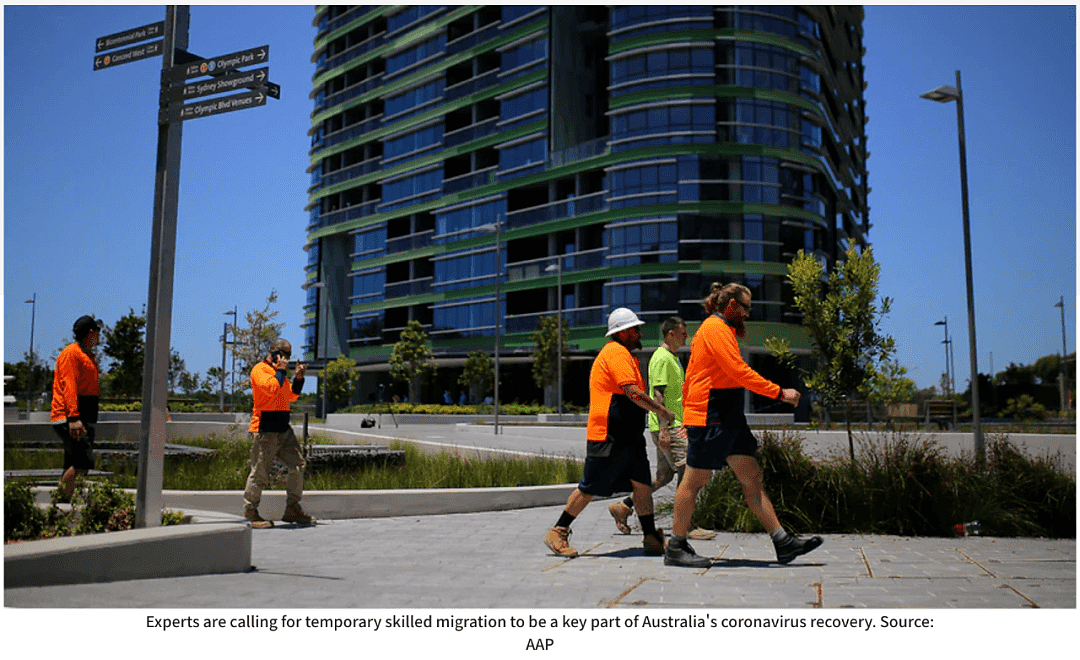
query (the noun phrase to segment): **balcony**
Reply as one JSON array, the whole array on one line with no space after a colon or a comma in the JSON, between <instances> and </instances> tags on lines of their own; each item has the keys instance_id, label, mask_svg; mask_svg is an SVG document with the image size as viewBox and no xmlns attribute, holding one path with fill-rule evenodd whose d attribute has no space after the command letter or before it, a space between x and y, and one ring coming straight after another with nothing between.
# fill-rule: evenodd
<instances>
[{"instance_id":1,"label":"balcony","mask_svg":"<svg viewBox=\"0 0 1080 660\"><path fill-rule=\"evenodd\" d=\"M563 309L562 316L564 327L606 326L606 320L603 306L594 306L568 309ZM539 327L539 319L544 316L555 316L559 313L557 309L548 311L525 314L518 314L505 317L505 333L526 333L536 331Z\"/></svg>"},{"instance_id":2,"label":"balcony","mask_svg":"<svg viewBox=\"0 0 1080 660\"><path fill-rule=\"evenodd\" d=\"M556 167L576 162L585 159L608 154L610 150L607 137L597 139L576 145L559 151L549 153L549 167Z\"/></svg>"},{"instance_id":3,"label":"balcony","mask_svg":"<svg viewBox=\"0 0 1080 660\"><path fill-rule=\"evenodd\" d=\"M356 205L317 216L319 220L315 220L316 215L312 212L312 221L308 226L308 231L327 227L375 214L382 199L377 199L358 205Z\"/></svg>"},{"instance_id":4,"label":"balcony","mask_svg":"<svg viewBox=\"0 0 1080 660\"><path fill-rule=\"evenodd\" d=\"M542 205L507 213L506 218L507 229L512 229L600 211L607 210L607 203L605 197L608 191L602 191L579 197L552 202Z\"/></svg>"},{"instance_id":5,"label":"balcony","mask_svg":"<svg viewBox=\"0 0 1080 660\"><path fill-rule=\"evenodd\" d=\"M561 256L563 274L575 271L582 271L605 267L605 254L609 252L607 248L597 248L592 250L582 251ZM520 262L508 263L506 269L506 280L511 281L535 278L552 274L545 271L547 267L553 264L558 257L554 256L546 256L540 258Z\"/></svg>"},{"instance_id":6,"label":"balcony","mask_svg":"<svg viewBox=\"0 0 1080 660\"><path fill-rule=\"evenodd\" d=\"M444 92L447 102L449 102L480 91L499 82L499 69L492 69L494 70L482 73L465 81L446 87Z\"/></svg>"},{"instance_id":7,"label":"balcony","mask_svg":"<svg viewBox=\"0 0 1080 660\"><path fill-rule=\"evenodd\" d=\"M386 254L393 254L429 246L432 242L433 230L426 231L386 240Z\"/></svg>"},{"instance_id":8,"label":"balcony","mask_svg":"<svg viewBox=\"0 0 1080 660\"><path fill-rule=\"evenodd\" d=\"M323 176L320 185L312 187L313 189L327 187L365 175L379 170L381 158L373 158Z\"/></svg>"},{"instance_id":9,"label":"balcony","mask_svg":"<svg viewBox=\"0 0 1080 660\"><path fill-rule=\"evenodd\" d=\"M449 194L474 188L491 183L495 182L495 175L498 165L449 179L444 179L443 184L443 194Z\"/></svg>"},{"instance_id":10,"label":"balcony","mask_svg":"<svg viewBox=\"0 0 1080 660\"><path fill-rule=\"evenodd\" d=\"M499 23L495 22L481 27L475 31L447 43L446 47L448 56L452 56L473 47L487 40L495 37L498 33L498 27Z\"/></svg>"},{"instance_id":11,"label":"balcony","mask_svg":"<svg viewBox=\"0 0 1080 660\"><path fill-rule=\"evenodd\" d=\"M497 126L498 117L491 118L474 124L470 126L445 133L443 139L446 148L452 148L472 141L480 138L495 134L499 130Z\"/></svg>"},{"instance_id":12,"label":"balcony","mask_svg":"<svg viewBox=\"0 0 1080 660\"><path fill-rule=\"evenodd\" d=\"M325 97L322 102L314 107L313 115L323 110L340 104L376 89L382 85L382 79L384 74L380 73L355 85Z\"/></svg>"},{"instance_id":13,"label":"balcony","mask_svg":"<svg viewBox=\"0 0 1080 660\"><path fill-rule=\"evenodd\" d=\"M387 283L385 287L385 298L390 299L430 293L432 288L433 277L430 276L401 282Z\"/></svg>"}]
</instances>

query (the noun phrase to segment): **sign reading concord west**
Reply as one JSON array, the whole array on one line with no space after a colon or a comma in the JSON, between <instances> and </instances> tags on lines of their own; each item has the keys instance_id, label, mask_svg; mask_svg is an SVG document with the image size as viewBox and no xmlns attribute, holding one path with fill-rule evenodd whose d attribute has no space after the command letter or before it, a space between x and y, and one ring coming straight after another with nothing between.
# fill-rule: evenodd
<instances>
[{"instance_id":1,"label":"sign reading concord west","mask_svg":"<svg viewBox=\"0 0 1080 660\"><path fill-rule=\"evenodd\" d=\"M269 45L263 46L173 67L165 74L172 80L182 80L188 78L226 72L233 69L266 63L269 56Z\"/></svg>"},{"instance_id":2,"label":"sign reading concord west","mask_svg":"<svg viewBox=\"0 0 1080 660\"><path fill-rule=\"evenodd\" d=\"M123 32L101 37L96 42L96 52L101 52L134 43L163 36L164 26L164 21L163 21L127 30Z\"/></svg>"},{"instance_id":3,"label":"sign reading concord west","mask_svg":"<svg viewBox=\"0 0 1080 660\"><path fill-rule=\"evenodd\" d=\"M102 55L95 55L93 67L95 71L163 54L162 53L163 40L159 40Z\"/></svg>"},{"instance_id":4,"label":"sign reading concord west","mask_svg":"<svg viewBox=\"0 0 1080 660\"><path fill-rule=\"evenodd\" d=\"M205 117L265 105L267 95L263 90L238 94L185 105L170 106L167 111L167 121L184 121L190 119Z\"/></svg>"},{"instance_id":5,"label":"sign reading concord west","mask_svg":"<svg viewBox=\"0 0 1080 660\"><path fill-rule=\"evenodd\" d=\"M268 66L257 69L233 73L214 78L173 86L169 95L171 101L191 99L244 88L252 88L267 85L268 75Z\"/></svg>"}]
</instances>

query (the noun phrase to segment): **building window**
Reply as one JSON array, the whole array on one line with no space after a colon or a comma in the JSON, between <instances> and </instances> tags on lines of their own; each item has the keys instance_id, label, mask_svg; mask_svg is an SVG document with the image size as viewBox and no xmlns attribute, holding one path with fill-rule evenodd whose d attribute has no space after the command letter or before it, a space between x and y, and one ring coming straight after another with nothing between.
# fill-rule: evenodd
<instances>
[{"instance_id":1,"label":"building window","mask_svg":"<svg viewBox=\"0 0 1080 660\"><path fill-rule=\"evenodd\" d=\"M536 139L499 149L499 164L500 170L505 171L536 164L543 164L547 158L547 141L546 136Z\"/></svg>"},{"instance_id":2,"label":"building window","mask_svg":"<svg viewBox=\"0 0 1080 660\"><path fill-rule=\"evenodd\" d=\"M387 139L383 144L383 161L385 162L406 154L427 150L441 143L443 139L444 126L441 122L434 125L411 132L404 135Z\"/></svg>"}]
</instances>

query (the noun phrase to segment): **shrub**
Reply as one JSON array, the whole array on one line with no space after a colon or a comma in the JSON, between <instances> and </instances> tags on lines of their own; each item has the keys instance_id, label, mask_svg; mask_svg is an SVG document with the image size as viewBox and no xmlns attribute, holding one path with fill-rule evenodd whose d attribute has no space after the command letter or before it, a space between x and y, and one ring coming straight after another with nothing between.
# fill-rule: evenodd
<instances>
[{"instance_id":1,"label":"shrub","mask_svg":"<svg viewBox=\"0 0 1080 660\"><path fill-rule=\"evenodd\" d=\"M1033 459L1024 455L1003 436L989 441L986 465L980 467L972 457L952 458L936 443L902 433L880 434L876 443L862 437L857 463L844 458L814 462L804 454L800 435L763 432L757 456L762 467L766 489L782 522L798 531L934 536L949 535L955 523L978 519L986 535L1075 537L1075 477L1064 472L1054 459ZM760 524L744 502L741 487L730 470L723 470L701 491L694 517L703 526L734 531L761 531Z\"/></svg>"},{"instance_id":2,"label":"shrub","mask_svg":"<svg viewBox=\"0 0 1080 660\"><path fill-rule=\"evenodd\" d=\"M5 480L4 489L4 540L21 540L38 538L45 528L47 520L46 513L36 505L30 481L19 479Z\"/></svg>"}]
</instances>

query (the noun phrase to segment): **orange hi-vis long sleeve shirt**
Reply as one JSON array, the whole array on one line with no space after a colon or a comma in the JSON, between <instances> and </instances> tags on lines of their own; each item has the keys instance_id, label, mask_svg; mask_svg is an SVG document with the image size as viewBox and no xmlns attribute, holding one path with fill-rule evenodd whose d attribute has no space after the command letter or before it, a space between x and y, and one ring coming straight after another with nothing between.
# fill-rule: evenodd
<instances>
[{"instance_id":1,"label":"orange hi-vis long sleeve shirt","mask_svg":"<svg viewBox=\"0 0 1080 660\"><path fill-rule=\"evenodd\" d=\"M683 423L687 426L705 426L711 423L718 423L734 412L742 416L742 393L745 388L763 396L778 399L782 390L781 386L762 377L743 360L738 345L735 328L727 324L725 320L714 314L705 320L694 335L691 345L691 352L683 386ZM733 412L731 406L738 406Z\"/></svg>"},{"instance_id":2,"label":"orange hi-vis long sleeve shirt","mask_svg":"<svg viewBox=\"0 0 1080 660\"><path fill-rule=\"evenodd\" d=\"M89 424L97 423L99 400L99 371L96 364L79 343L75 342L65 347L58 357L55 369L51 410L51 422L56 423L80 421Z\"/></svg>"},{"instance_id":3,"label":"orange hi-vis long sleeve shirt","mask_svg":"<svg viewBox=\"0 0 1080 660\"><path fill-rule=\"evenodd\" d=\"M601 350L594 362L590 374L590 403L587 430L587 441L602 442L610 437L617 441L624 441L643 436L646 411L630 400L624 393L623 385L636 384L644 393L645 384L638 359L624 346L615 341L609 341Z\"/></svg>"},{"instance_id":4,"label":"orange hi-vis long sleeve shirt","mask_svg":"<svg viewBox=\"0 0 1080 660\"><path fill-rule=\"evenodd\" d=\"M252 433L286 431L289 427L290 403L298 399L303 383L303 378L294 379L292 384L285 380L283 371L280 378L276 369L265 361L260 361L252 370L250 377L253 395L253 409L251 423L248 430Z\"/></svg>"}]
</instances>

